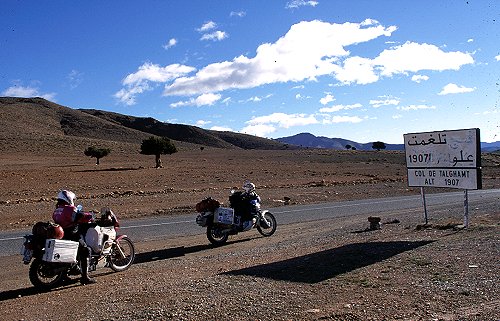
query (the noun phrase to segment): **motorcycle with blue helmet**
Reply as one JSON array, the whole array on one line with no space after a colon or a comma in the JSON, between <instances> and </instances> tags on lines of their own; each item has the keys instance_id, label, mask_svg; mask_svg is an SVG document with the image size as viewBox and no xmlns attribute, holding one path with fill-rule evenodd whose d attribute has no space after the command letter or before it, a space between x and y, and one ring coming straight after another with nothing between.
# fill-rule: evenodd
<instances>
[{"instance_id":1,"label":"motorcycle with blue helmet","mask_svg":"<svg viewBox=\"0 0 500 321\"><path fill-rule=\"evenodd\" d=\"M223 207L221 203L211 197L206 198L196 205L197 214L196 223L202 227L206 227L206 233L208 240L217 247L226 243L230 235L235 235L241 232L245 232L255 228L262 236L267 237L275 233L277 226L276 218L270 211L261 209L261 201L260 197L256 192L255 185L247 180L243 185L243 191L231 190L229 198L229 207Z\"/></svg>"}]
</instances>

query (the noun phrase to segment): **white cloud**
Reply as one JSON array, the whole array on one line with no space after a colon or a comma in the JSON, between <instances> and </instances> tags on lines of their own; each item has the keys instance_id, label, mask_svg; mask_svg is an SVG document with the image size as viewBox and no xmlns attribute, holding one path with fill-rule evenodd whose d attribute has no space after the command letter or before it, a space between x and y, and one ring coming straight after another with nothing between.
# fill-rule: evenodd
<instances>
[{"instance_id":1,"label":"white cloud","mask_svg":"<svg viewBox=\"0 0 500 321\"><path fill-rule=\"evenodd\" d=\"M373 61L369 59L360 57L353 57L345 59L343 67L337 68L336 72L336 77L341 83L346 84L354 83L361 84L366 84L373 83L379 80L379 76L375 72L373 65Z\"/></svg>"},{"instance_id":2,"label":"white cloud","mask_svg":"<svg viewBox=\"0 0 500 321\"><path fill-rule=\"evenodd\" d=\"M55 99L56 93L40 93L38 88L33 87L29 87L19 86L15 85L8 88L2 92L2 96L15 97L25 97L23 98L39 97L55 102Z\"/></svg>"},{"instance_id":3,"label":"white cloud","mask_svg":"<svg viewBox=\"0 0 500 321\"><path fill-rule=\"evenodd\" d=\"M162 46L165 50L167 50L174 46L178 43L177 39L173 38L171 38L166 44Z\"/></svg>"},{"instance_id":4,"label":"white cloud","mask_svg":"<svg viewBox=\"0 0 500 321\"><path fill-rule=\"evenodd\" d=\"M471 54L459 52L445 52L433 45L427 44L421 44L410 42L382 51L378 57L372 59L357 57L352 57L345 59L343 66L338 66L335 71L337 79L344 84L356 83L359 84L368 84L378 81L381 76L387 77L391 77L396 74L406 74L410 72L415 73L424 70L433 70L437 71L452 70L459 70L463 65L472 64L474 60ZM414 79L424 80L418 77Z\"/></svg>"},{"instance_id":5,"label":"white cloud","mask_svg":"<svg viewBox=\"0 0 500 321\"><path fill-rule=\"evenodd\" d=\"M363 106L359 103L355 103L357 104L347 105L335 105L331 107L325 107L320 109L319 112L324 113L330 113L339 111L343 110L347 110L360 108Z\"/></svg>"},{"instance_id":6,"label":"white cloud","mask_svg":"<svg viewBox=\"0 0 500 321\"><path fill-rule=\"evenodd\" d=\"M198 71L193 77L179 77L171 84L166 86L164 95L193 95L206 92L215 92L235 88L251 88L266 84L285 82L296 82L306 80L312 80L319 76L329 75L340 68L336 65L338 59L349 54L345 47L351 45L369 41L382 36L388 36L397 28L393 27L386 28L370 20L363 23L332 24L316 20L314 21L304 21L293 25L287 33L274 43L266 43L259 46L255 58L240 56L232 60L211 64Z\"/></svg>"},{"instance_id":7,"label":"white cloud","mask_svg":"<svg viewBox=\"0 0 500 321\"><path fill-rule=\"evenodd\" d=\"M246 13L245 11L241 11L235 12L236 11L231 11L230 15L231 17L235 16L239 17L243 17L247 14Z\"/></svg>"},{"instance_id":8,"label":"white cloud","mask_svg":"<svg viewBox=\"0 0 500 321\"><path fill-rule=\"evenodd\" d=\"M69 83L69 85L72 90L77 88L83 81L83 73L80 72L76 70L72 70L67 76L66 78L68 79Z\"/></svg>"},{"instance_id":9,"label":"white cloud","mask_svg":"<svg viewBox=\"0 0 500 321\"><path fill-rule=\"evenodd\" d=\"M306 96L299 93L295 95L295 99L300 100L309 99L312 97L310 96Z\"/></svg>"},{"instance_id":10,"label":"white cloud","mask_svg":"<svg viewBox=\"0 0 500 321\"><path fill-rule=\"evenodd\" d=\"M178 64L172 64L165 67L161 67L158 65L147 62L138 68L138 71L132 74L129 74L122 82L123 85L127 85L132 86L143 83L147 81L154 82L158 82L162 83L167 81L172 80L180 76L192 72L196 68Z\"/></svg>"},{"instance_id":11,"label":"white cloud","mask_svg":"<svg viewBox=\"0 0 500 321\"><path fill-rule=\"evenodd\" d=\"M217 24L216 23L212 21L207 21L209 22L204 23L201 27L197 29L200 32L205 32L217 28Z\"/></svg>"},{"instance_id":12,"label":"white cloud","mask_svg":"<svg viewBox=\"0 0 500 321\"><path fill-rule=\"evenodd\" d=\"M275 113L265 116L254 117L250 120L245 122L251 126L263 125L274 124L282 128L287 128L297 126L301 126L314 124L318 123L318 122L314 115L298 114Z\"/></svg>"},{"instance_id":13,"label":"white cloud","mask_svg":"<svg viewBox=\"0 0 500 321\"><path fill-rule=\"evenodd\" d=\"M211 123L211 121L199 120L196 122L196 126L204 126Z\"/></svg>"},{"instance_id":14,"label":"white cloud","mask_svg":"<svg viewBox=\"0 0 500 321\"><path fill-rule=\"evenodd\" d=\"M417 83L422 83L420 82L425 81L429 80L429 77L425 75L413 75L411 79L413 81Z\"/></svg>"},{"instance_id":15,"label":"white cloud","mask_svg":"<svg viewBox=\"0 0 500 321\"><path fill-rule=\"evenodd\" d=\"M378 98L382 98L384 99L376 100L370 100L369 103L374 108L378 108L384 106L389 106L391 105L395 106L399 105L400 101L399 98L395 98L390 96L381 96Z\"/></svg>"},{"instance_id":16,"label":"white cloud","mask_svg":"<svg viewBox=\"0 0 500 321\"><path fill-rule=\"evenodd\" d=\"M260 137L266 137L267 135L276 131L276 127L272 125L264 124L256 124L254 125L250 125L243 128L240 132L242 133L259 136Z\"/></svg>"},{"instance_id":17,"label":"white cloud","mask_svg":"<svg viewBox=\"0 0 500 321\"><path fill-rule=\"evenodd\" d=\"M258 102L262 101L262 98L258 97L259 96L256 96L252 97L248 99L247 98L247 102Z\"/></svg>"},{"instance_id":18,"label":"white cloud","mask_svg":"<svg viewBox=\"0 0 500 321\"><path fill-rule=\"evenodd\" d=\"M275 113L264 116L254 117L250 120L246 122L247 126L240 131L243 133L251 134L263 137L274 132L279 128L287 128L299 126L304 126L316 124L325 124L325 125L341 123L358 123L363 121L363 119L357 116L334 116L327 114L318 115L308 114L296 114ZM357 108L356 105L351 105L352 108ZM318 121L317 117L321 117L322 119Z\"/></svg>"},{"instance_id":19,"label":"white cloud","mask_svg":"<svg viewBox=\"0 0 500 321\"><path fill-rule=\"evenodd\" d=\"M135 100L136 95L141 94L146 91L152 90L151 89L151 87L146 83L142 84L139 84L126 89L124 88L123 88L113 95L120 102L124 104L129 106L137 104L136 103L136 98Z\"/></svg>"},{"instance_id":20,"label":"white cloud","mask_svg":"<svg viewBox=\"0 0 500 321\"><path fill-rule=\"evenodd\" d=\"M396 108L399 110L406 111L419 110L432 109L436 109L436 107L435 106L421 105L408 105L410 106L398 107Z\"/></svg>"},{"instance_id":21,"label":"white cloud","mask_svg":"<svg viewBox=\"0 0 500 321\"><path fill-rule=\"evenodd\" d=\"M203 94L195 98L192 98L186 101L181 101L176 103L172 103L170 106L174 108L178 107L191 106L196 106L198 107L208 105L213 105L216 101L220 100L221 96L220 94L206 93L208 94Z\"/></svg>"},{"instance_id":22,"label":"white cloud","mask_svg":"<svg viewBox=\"0 0 500 321\"><path fill-rule=\"evenodd\" d=\"M373 59L355 56L349 57L350 53L347 47L370 41L383 36L390 36L398 28L394 26L384 27L371 18L359 23L350 23L338 24L319 21L303 21L291 26L288 32L274 43L266 43L259 46L254 57L239 56L230 61L212 63L194 72L195 68L182 65L171 65L163 68L172 68L180 72L170 77L152 79L145 76L139 77L139 72L129 75L126 79L134 76L148 81L165 83L163 95L168 96L181 95L188 96L219 92L224 90L252 88L268 84L314 80L321 76L331 76L343 84L367 84L379 81L381 77L391 77L397 74L417 73L423 70L432 70L439 71L460 69L464 65L474 63L471 54L459 52L445 52L433 45L409 42L383 51ZM147 90L151 90L150 83L144 81L123 89L115 96L126 103L135 103L134 99L136 95ZM198 30L211 30L217 27L216 23L209 21ZM220 34L206 37L215 40L224 37L225 33ZM423 81L426 76L415 75L412 81ZM158 69L162 68L153 64Z\"/></svg>"},{"instance_id":23,"label":"white cloud","mask_svg":"<svg viewBox=\"0 0 500 321\"><path fill-rule=\"evenodd\" d=\"M219 131L233 131L230 127L218 126L214 126L210 128L210 130Z\"/></svg>"},{"instance_id":24,"label":"white cloud","mask_svg":"<svg viewBox=\"0 0 500 321\"><path fill-rule=\"evenodd\" d=\"M285 7L287 9L291 9L298 8L302 6L310 6L314 7L318 5L319 3L318 1L310 0L294 0L287 2L287 3Z\"/></svg>"},{"instance_id":25,"label":"white cloud","mask_svg":"<svg viewBox=\"0 0 500 321\"><path fill-rule=\"evenodd\" d=\"M245 100L241 100L239 101L240 103L253 102L259 102L263 100L263 99L267 99L273 96L273 94L268 94L265 96L260 97L258 96L254 96L249 98Z\"/></svg>"},{"instance_id":26,"label":"white cloud","mask_svg":"<svg viewBox=\"0 0 500 321\"><path fill-rule=\"evenodd\" d=\"M469 43L473 42L475 40L472 38L470 38L466 41Z\"/></svg>"},{"instance_id":27,"label":"white cloud","mask_svg":"<svg viewBox=\"0 0 500 321\"><path fill-rule=\"evenodd\" d=\"M496 61L500 61L500 55L498 55L495 57Z\"/></svg>"},{"instance_id":28,"label":"white cloud","mask_svg":"<svg viewBox=\"0 0 500 321\"><path fill-rule=\"evenodd\" d=\"M120 102L129 105L133 105L137 102L135 99L136 95L154 89L149 83L163 83L169 81L196 70L195 68L178 64L172 64L165 67L161 67L158 65L147 62L140 66L137 72L128 75L122 82L123 88L114 95Z\"/></svg>"},{"instance_id":29,"label":"white cloud","mask_svg":"<svg viewBox=\"0 0 500 321\"><path fill-rule=\"evenodd\" d=\"M356 116L334 116L326 115L322 121L323 124L328 124L347 123L358 123L363 121L360 117Z\"/></svg>"},{"instance_id":30,"label":"white cloud","mask_svg":"<svg viewBox=\"0 0 500 321\"><path fill-rule=\"evenodd\" d=\"M209 22L204 23L201 27L197 29L198 32L203 33L202 38L201 36L200 40L205 40L220 41L228 37L228 35L226 32L218 30L212 32L208 32L217 28L217 24L216 23L212 21L207 21Z\"/></svg>"},{"instance_id":31,"label":"white cloud","mask_svg":"<svg viewBox=\"0 0 500 321\"><path fill-rule=\"evenodd\" d=\"M382 75L387 76L391 76L395 74L403 74L409 72L418 72L422 70L433 70L437 71L452 70L459 70L462 65L471 64L475 61L469 53L455 52L445 52L436 46L428 44L420 44L412 42L406 42L405 44L385 50L373 61L374 65L380 66Z\"/></svg>"},{"instance_id":32,"label":"white cloud","mask_svg":"<svg viewBox=\"0 0 500 321\"><path fill-rule=\"evenodd\" d=\"M404 117L400 114L395 114L397 115L393 115L392 118L395 119L400 119Z\"/></svg>"},{"instance_id":33,"label":"white cloud","mask_svg":"<svg viewBox=\"0 0 500 321\"><path fill-rule=\"evenodd\" d=\"M318 120L313 115L297 114L273 113L273 114L265 116L254 117L250 120L246 122L247 126L241 130L242 133L246 133L263 137L275 131L277 127L282 128L288 128L296 126L302 126L314 124L318 124Z\"/></svg>"},{"instance_id":34,"label":"white cloud","mask_svg":"<svg viewBox=\"0 0 500 321\"><path fill-rule=\"evenodd\" d=\"M442 91L437 94L440 95L455 94L462 93L466 93L471 92L475 90L475 88L468 88L464 86L459 86L453 83L450 83L443 87Z\"/></svg>"},{"instance_id":35,"label":"white cloud","mask_svg":"<svg viewBox=\"0 0 500 321\"><path fill-rule=\"evenodd\" d=\"M210 33L205 34L199 39L201 40L205 40L220 41L228 37L227 33L223 31L217 30L217 31Z\"/></svg>"},{"instance_id":36,"label":"white cloud","mask_svg":"<svg viewBox=\"0 0 500 321\"><path fill-rule=\"evenodd\" d=\"M335 100L334 96L330 94L327 94L326 96L320 99L320 103L323 105L325 105Z\"/></svg>"}]
</instances>

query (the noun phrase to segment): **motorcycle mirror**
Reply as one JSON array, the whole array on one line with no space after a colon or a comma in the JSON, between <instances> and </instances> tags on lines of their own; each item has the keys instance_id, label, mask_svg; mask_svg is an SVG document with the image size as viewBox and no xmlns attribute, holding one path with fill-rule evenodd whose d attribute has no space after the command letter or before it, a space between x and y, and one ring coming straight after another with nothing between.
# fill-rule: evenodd
<instances>
[{"instance_id":1,"label":"motorcycle mirror","mask_svg":"<svg viewBox=\"0 0 500 321\"><path fill-rule=\"evenodd\" d=\"M77 208L77 212L81 212L83 209L83 205L79 204L78 206L77 204L76 210Z\"/></svg>"}]
</instances>

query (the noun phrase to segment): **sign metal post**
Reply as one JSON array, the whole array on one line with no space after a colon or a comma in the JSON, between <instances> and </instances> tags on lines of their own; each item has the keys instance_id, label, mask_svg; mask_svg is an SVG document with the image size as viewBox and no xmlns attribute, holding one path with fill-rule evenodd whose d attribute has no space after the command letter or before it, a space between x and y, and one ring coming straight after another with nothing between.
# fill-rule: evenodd
<instances>
[{"instance_id":1,"label":"sign metal post","mask_svg":"<svg viewBox=\"0 0 500 321\"><path fill-rule=\"evenodd\" d=\"M426 205L425 192L424 187L421 187L421 194L424 211L424 215L425 223L427 226L428 222L427 208Z\"/></svg>"}]
</instances>

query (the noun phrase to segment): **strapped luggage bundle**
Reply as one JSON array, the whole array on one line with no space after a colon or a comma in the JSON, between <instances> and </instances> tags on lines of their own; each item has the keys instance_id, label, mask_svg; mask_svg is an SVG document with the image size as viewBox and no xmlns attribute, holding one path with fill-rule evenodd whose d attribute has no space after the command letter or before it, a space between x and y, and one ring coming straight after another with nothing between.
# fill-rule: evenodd
<instances>
[{"instance_id":1,"label":"strapped luggage bundle","mask_svg":"<svg viewBox=\"0 0 500 321\"><path fill-rule=\"evenodd\" d=\"M213 212L218 208L220 207L220 202L215 199L211 198L213 197L209 197L196 204L196 211L200 213L209 212Z\"/></svg>"}]
</instances>

